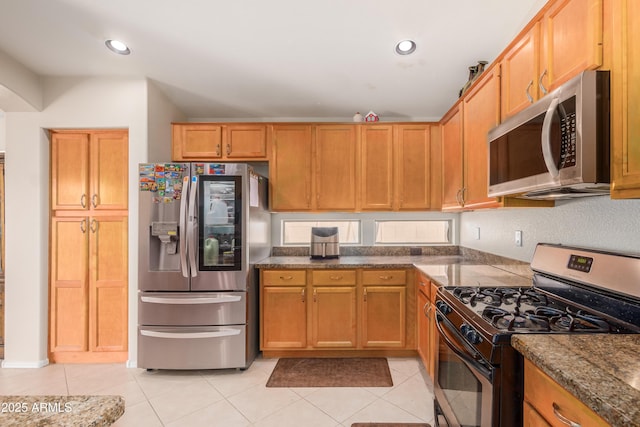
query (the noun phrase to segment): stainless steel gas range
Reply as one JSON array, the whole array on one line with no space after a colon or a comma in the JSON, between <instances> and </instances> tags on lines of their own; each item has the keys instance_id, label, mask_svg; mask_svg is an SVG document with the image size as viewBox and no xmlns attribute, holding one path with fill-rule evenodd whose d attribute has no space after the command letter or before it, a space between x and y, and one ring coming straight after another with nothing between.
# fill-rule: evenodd
<instances>
[{"instance_id":1,"label":"stainless steel gas range","mask_svg":"<svg viewBox=\"0 0 640 427\"><path fill-rule=\"evenodd\" d=\"M532 286L519 288L482 286L478 287L445 287L439 289L436 299L436 323L438 331L438 357L434 382L436 426L500 426L509 427L522 425L523 385L523 358L510 344L511 334L640 333L640 255L629 255L550 244L538 244L531 265L534 272Z\"/></svg>"}]
</instances>

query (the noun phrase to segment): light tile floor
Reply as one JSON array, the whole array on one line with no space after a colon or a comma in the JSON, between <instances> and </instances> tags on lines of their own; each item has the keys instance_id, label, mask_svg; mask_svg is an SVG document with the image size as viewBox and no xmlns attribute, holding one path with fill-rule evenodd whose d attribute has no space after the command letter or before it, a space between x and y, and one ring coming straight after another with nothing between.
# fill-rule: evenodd
<instances>
[{"instance_id":1,"label":"light tile floor","mask_svg":"<svg viewBox=\"0 0 640 427\"><path fill-rule=\"evenodd\" d=\"M123 365L89 365L57 364L38 369L0 369L0 395L89 394L115 394L124 396L126 404L125 414L113 425L117 427L192 427L207 426L242 427L246 426L265 427L327 427L350 426L355 422L425 422L433 425L433 397L431 381L417 358L388 358L394 385L390 387L370 388L266 388L265 385L278 359L258 359L246 370L172 371L150 371L127 368Z\"/></svg>"}]
</instances>

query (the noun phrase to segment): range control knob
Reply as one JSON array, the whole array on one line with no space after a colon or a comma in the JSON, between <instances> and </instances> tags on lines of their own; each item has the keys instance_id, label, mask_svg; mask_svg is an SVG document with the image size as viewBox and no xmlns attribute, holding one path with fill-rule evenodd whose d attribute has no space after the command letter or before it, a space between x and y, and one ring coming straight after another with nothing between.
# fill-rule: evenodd
<instances>
[{"instance_id":1,"label":"range control knob","mask_svg":"<svg viewBox=\"0 0 640 427\"><path fill-rule=\"evenodd\" d=\"M476 345L481 343L482 342L482 338L477 331L473 329L469 324L463 323L460 328L460 329L462 333L469 342Z\"/></svg>"},{"instance_id":2,"label":"range control knob","mask_svg":"<svg viewBox=\"0 0 640 427\"><path fill-rule=\"evenodd\" d=\"M436 304L436 308L445 315L446 315L452 312L452 308L447 304L443 301L437 301Z\"/></svg>"}]
</instances>

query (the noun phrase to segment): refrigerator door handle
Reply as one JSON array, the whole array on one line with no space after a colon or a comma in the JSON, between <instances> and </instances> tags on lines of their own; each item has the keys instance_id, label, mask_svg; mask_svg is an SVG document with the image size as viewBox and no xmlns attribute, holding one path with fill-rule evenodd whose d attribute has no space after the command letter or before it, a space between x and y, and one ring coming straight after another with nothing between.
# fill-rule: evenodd
<instances>
[{"instance_id":1,"label":"refrigerator door handle","mask_svg":"<svg viewBox=\"0 0 640 427\"><path fill-rule=\"evenodd\" d=\"M236 296L203 297L184 298L160 297L141 296L141 301L146 303L167 304L219 304L237 302L241 301L242 297L238 295Z\"/></svg>"},{"instance_id":2,"label":"refrigerator door handle","mask_svg":"<svg viewBox=\"0 0 640 427\"><path fill-rule=\"evenodd\" d=\"M197 272L196 253L198 245L198 237L196 234L197 219L196 206L198 181L198 177L194 175L191 179L191 184L189 194L189 204L187 233L188 253L190 272L191 277L197 277Z\"/></svg>"},{"instance_id":3,"label":"refrigerator door handle","mask_svg":"<svg viewBox=\"0 0 640 427\"><path fill-rule=\"evenodd\" d=\"M147 330L140 330L141 335L151 337L158 338L181 339L191 339L218 338L239 335L242 331L239 329L224 329L220 331L202 332L163 332Z\"/></svg>"},{"instance_id":4,"label":"refrigerator door handle","mask_svg":"<svg viewBox=\"0 0 640 427\"><path fill-rule=\"evenodd\" d=\"M179 241L180 263L182 276L186 278L189 277L187 259L187 197L189 185L189 176L184 176L182 185L183 193L180 200L179 235Z\"/></svg>"}]
</instances>

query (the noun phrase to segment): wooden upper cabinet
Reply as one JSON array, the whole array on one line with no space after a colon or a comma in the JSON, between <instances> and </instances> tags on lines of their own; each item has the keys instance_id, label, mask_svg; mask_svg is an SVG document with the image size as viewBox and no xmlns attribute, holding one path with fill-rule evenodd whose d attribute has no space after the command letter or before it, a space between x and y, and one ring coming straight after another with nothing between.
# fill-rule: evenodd
<instances>
[{"instance_id":1,"label":"wooden upper cabinet","mask_svg":"<svg viewBox=\"0 0 640 427\"><path fill-rule=\"evenodd\" d=\"M502 69L502 119L511 116L584 70L599 68L603 62L603 0L557 0L550 5L529 27L504 53L501 63Z\"/></svg>"},{"instance_id":2,"label":"wooden upper cabinet","mask_svg":"<svg viewBox=\"0 0 640 427\"><path fill-rule=\"evenodd\" d=\"M91 133L90 140L90 200L91 208L98 210L119 209L124 210L128 208L128 138L126 133L122 132Z\"/></svg>"},{"instance_id":3,"label":"wooden upper cabinet","mask_svg":"<svg viewBox=\"0 0 640 427\"><path fill-rule=\"evenodd\" d=\"M541 88L545 88L550 91L572 78L582 71L589 69L595 69L602 65L603 37L603 0L557 0L544 15L542 26L543 53L540 59L539 83Z\"/></svg>"},{"instance_id":4,"label":"wooden upper cabinet","mask_svg":"<svg viewBox=\"0 0 640 427\"><path fill-rule=\"evenodd\" d=\"M443 168L442 175L443 182L442 189L442 210L459 210L463 205L462 197L463 189L463 150L462 127L462 116L463 104L459 102L444 116L441 122L441 133L442 155L443 159L442 168Z\"/></svg>"},{"instance_id":5,"label":"wooden upper cabinet","mask_svg":"<svg viewBox=\"0 0 640 427\"><path fill-rule=\"evenodd\" d=\"M611 70L611 118L612 138L611 142L612 156L612 186L611 197L616 199L625 198L640 198L640 142L640 102L640 61L637 56L640 51L640 2L633 0L619 0L614 2L611 24L612 32L612 56L613 62Z\"/></svg>"},{"instance_id":6,"label":"wooden upper cabinet","mask_svg":"<svg viewBox=\"0 0 640 427\"><path fill-rule=\"evenodd\" d=\"M218 159L222 158L222 126L214 124L193 123L195 124L172 124L172 155L174 161L205 160L206 159Z\"/></svg>"},{"instance_id":7,"label":"wooden upper cabinet","mask_svg":"<svg viewBox=\"0 0 640 427\"><path fill-rule=\"evenodd\" d=\"M88 209L89 203L89 135L85 133L51 133L51 202L53 210L68 209L81 210Z\"/></svg>"},{"instance_id":8,"label":"wooden upper cabinet","mask_svg":"<svg viewBox=\"0 0 640 427\"><path fill-rule=\"evenodd\" d=\"M424 124L397 125L395 131L395 206L400 210L424 210L432 208L432 193L431 188L432 184L431 149L431 130L432 126Z\"/></svg>"},{"instance_id":9,"label":"wooden upper cabinet","mask_svg":"<svg viewBox=\"0 0 640 427\"><path fill-rule=\"evenodd\" d=\"M499 79L497 70L491 68L482 76L480 81L465 95L464 102L463 136L464 144L464 190L463 197L464 206L468 208L491 207L498 207L497 198L488 198L488 148L487 135L488 131L499 123Z\"/></svg>"},{"instance_id":10,"label":"wooden upper cabinet","mask_svg":"<svg viewBox=\"0 0 640 427\"><path fill-rule=\"evenodd\" d=\"M234 125L225 125L224 134L225 157L229 159L245 159L249 158L262 159L267 159L267 139L266 135L267 131L266 125L246 125L242 124Z\"/></svg>"},{"instance_id":11,"label":"wooden upper cabinet","mask_svg":"<svg viewBox=\"0 0 640 427\"><path fill-rule=\"evenodd\" d=\"M270 193L271 201L270 206L271 210L285 211L308 210L312 209L312 125L271 125L271 137L273 148L270 167Z\"/></svg>"},{"instance_id":12,"label":"wooden upper cabinet","mask_svg":"<svg viewBox=\"0 0 640 427\"><path fill-rule=\"evenodd\" d=\"M126 131L66 132L51 131L51 203L53 211L68 210L126 210L128 205L128 137Z\"/></svg>"},{"instance_id":13,"label":"wooden upper cabinet","mask_svg":"<svg viewBox=\"0 0 640 427\"><path fill-rule=\"evenodd\" d=\"M391 210L393 206L394 172L394 137L393 133L394 129L392 125L365 125L361 127L361 153L360 157L361 165L361 209L366 210Z\"/></svg>"},{"instance_id":14,"label":"wooden upper cabinet","mask_svg":"<svg viewBox=\"0 0 640 427\"><path fill-rule=\"evenodd\" d=\"M268 160L267 124L183 123L173 123L172 128L172 156L174 161L181 161L234 160Z\"/></svg>"},{"instance_id":15,"label":"wooden upper cabinet","mask_svg":"<svg viewBox=\"0 0 640 427\"><path fill-rule=\"evenodd\" d=\"M339 210L352 211L356 209L357 169L356 161L358 148L357 125L316 125L314 133L314 159L316 210Z\"/></svg>"},{"instance_id":16,"label":"wooden upper cabinet","mask_svg":"<svg viewBox=\"0 0 640 427\"><path fill-rule=\"evenodd\" d=\"M536 22L530 30L526 33L509 49L505 53L501 63L501 111L502 119L508 117L530 105L532 101L539 98L538 72L540 53L540 23Z\"/></svg>"}]
</instances>

